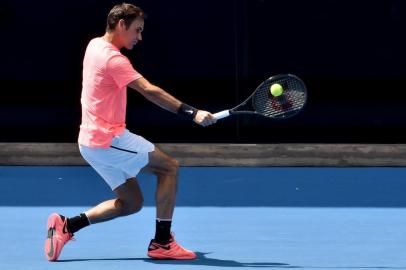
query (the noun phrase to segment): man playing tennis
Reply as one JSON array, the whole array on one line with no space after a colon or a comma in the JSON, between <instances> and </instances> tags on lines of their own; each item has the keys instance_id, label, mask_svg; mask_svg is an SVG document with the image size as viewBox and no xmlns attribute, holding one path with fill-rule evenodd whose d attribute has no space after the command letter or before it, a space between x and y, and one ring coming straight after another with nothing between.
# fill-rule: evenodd
<instances>
[{"instance_id":1,"label":"man playing tennis","mask_svg":"<svg viewBox=\"0 0 406 270\"><path fill-rule=\"evenodd\" d=\"M148 256L155 259L196 259L195 253L180 246L171 233L171 224L175 204L178 162L164 153L144 138L128 131L125 124L126 106L126 92L127 86L137 91L150 101L172 112L177 113L203 126L211 125L217 121L210 112L196 109L178 100L160 88L152 84L133 68L128 59L119 52L121 48L132 49L135 44L142 40L145 14L139 7L124 3L113 7L108 15L105 35L91 40L86 50L83 63L83 84L81 100L82 108L82 121L78 140L80 151L85 160L98 172L116 194L116 198L104 202L71 219L55 213L49 216L47 224L48 236L45 242L45 254L49 261L57 260L64 245L72 238L74 233L89 225L136 213L142 208L143 200L142 193L135 177L140 170L157 175L156 206L156 232L148 247Z\"/></svg>"}]
</instances>

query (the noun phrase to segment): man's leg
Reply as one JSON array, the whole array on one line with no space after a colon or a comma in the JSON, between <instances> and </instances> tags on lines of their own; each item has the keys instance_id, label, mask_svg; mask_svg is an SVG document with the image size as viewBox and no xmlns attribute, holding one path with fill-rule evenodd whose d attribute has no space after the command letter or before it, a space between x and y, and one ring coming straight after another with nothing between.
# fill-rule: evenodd
<instances>
[{"instance_id":1,"label":"man's leg","mask_svg":"<svg viewBox=\"0 0 406 270\"><path fill-rule=\"evenodd\" d=\"M129 215L137 212L141 210L143 203L143 196L141 190L137 181L135 178L131 178L121 185L114 190L118 198L105 201L94 207L86 211L85 213L89 220L92 224L102 222L113 219L117 217Z\"/></svg>"},{"instance_id":2,"label":"man's leg","mask_svg":"<svg viewBox=\"0 0 406 270\"><path fill-rule=\"evenodd\" d=\"M175 205L177 185L177 177L179 165L178 161L172 158L157 148L155 148L155 151L149 153L149 163L142 171L146 172L150 172L156 175L158 180L157 184L156 195L157 218L164 219L172 219L174 209Z\"/></svg>"},{"instance_id":3,"label":"man's leg","mask_svg":"<svg viewBox=\"0 0 406 270\"><path fill-rule=\"evenodd\" d=\"M156 191L156 229L155 238L151 242L148 249L148 256L155 259L195 259L196 257L195 253L184 248L177 244L170 231L176 198L178 169L179 169L179 163L175 160L157 148L149 154L149 163L142 171L154 173L158 179L158 183Z\"/></svg>"},{"instance_id":4,"label":"man's leg","mask_svg":"<svg viewBox=\"0 0 406 270\"><path fill-rule=\"evenodd\" d=\"M143 196L137 181L135 178L131 178L114 190L118 198L103 202L95 207L75 217L69 219L65 217L55 213L49 216L47 224L48 236L45 242L45 254L48 260L53 261L57 260L65 244L72 239L74 233L84 227L93 223L97 223L113 219L117 217L131 214L137 212L142 208L143 200Z\"/></svg>"}]
</instances>

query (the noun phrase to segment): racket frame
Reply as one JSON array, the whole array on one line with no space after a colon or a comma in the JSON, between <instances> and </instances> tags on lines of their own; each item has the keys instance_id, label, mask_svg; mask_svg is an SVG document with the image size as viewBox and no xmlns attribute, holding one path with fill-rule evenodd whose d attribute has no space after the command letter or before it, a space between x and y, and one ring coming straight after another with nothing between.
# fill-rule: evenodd
<instances>
[{"instance_id":1,"label":"racket frame","mask_svg":"<svg viewBox=\"0 0 406 270\"><path fill-rule=\"evenodd\" d=\"M261 83L246 100L242 102L238 105L231 109L221 111L217 113L213 114L216 119L221 119L227 117L231 115L248 114L252 114L257 115L268 118L277 119L282 119L280 118L275 118L267 116L257 112L252 104L252 99L255 94L262 86L264 84L271 80L272 81L277 81L284 78L288 77L292 77L302 83L304 92L305 94L305 102L301 108L298 112L302 110L306 103L307 97L307 92L306 87L304 83L298 76L291 74L280 74L278 75L272 76ZM240 108L243 108L247 106L248 106L253 110L240 110ZM297 114L294 114L289 117L291 117ZM288 116L284 119L289 118Z\"/></svg>"}]
</instances>

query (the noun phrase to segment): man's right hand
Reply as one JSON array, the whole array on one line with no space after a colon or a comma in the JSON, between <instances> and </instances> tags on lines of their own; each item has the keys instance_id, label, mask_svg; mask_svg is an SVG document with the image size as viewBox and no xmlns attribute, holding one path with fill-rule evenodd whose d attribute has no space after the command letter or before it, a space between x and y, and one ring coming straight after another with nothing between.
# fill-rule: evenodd
<instances>
[{"instance_id":1,"label":"man's right hand","mask_svg":"<svg viewBox=\"0 0 406 270\"><path fill-rule=\"evenodd\" d=\"M201 110L198 110L194 119L194 122L205 127L210 125L216 123L217 119L209 112Z\"/></svg>"}]
</instances>

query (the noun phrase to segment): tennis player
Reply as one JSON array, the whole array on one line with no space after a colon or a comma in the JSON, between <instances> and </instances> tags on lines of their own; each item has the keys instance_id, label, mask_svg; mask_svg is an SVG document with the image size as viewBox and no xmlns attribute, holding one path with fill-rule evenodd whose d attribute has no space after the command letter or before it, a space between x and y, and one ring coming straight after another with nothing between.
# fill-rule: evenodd
<instances>
[{"instance_id":1,"label":"tennis player","mask_svg":"<svg viewBox=\"0 0 406 270\"><path fill-rule=\"evenodd\" d=\"M175 203L178 167L178 162L163 152L147 140L127 130L125 123L127 86L137 91L150 101L172 112L183 116L205 127L217 121L210 112L196 109L180 101L160 88L152 84L133 68L129 60L119 52L121 48L132 49L142 38L145 14L142 9L131 4L123 3L112 8L107 17L107 25L105 34L90 41L86 50L83 63L83 84L81 100L82 108L82 121L78 140L80 151L85 160L98 172L116 194L116 198L104 202L74 217L68 218L56 213L50 215L47 222L48 237L45 242L45 254L49 261L57 260L65 244L72 239L74 233L87 226L139 212L143 204L143 195L135 177L140 171L151 172L157 176L156 205L156 232L148 247L148 256L155 259L196 259L195 253L180 246L175 240L171 230L171 226Z\"/></svg>"}]
</instances>

